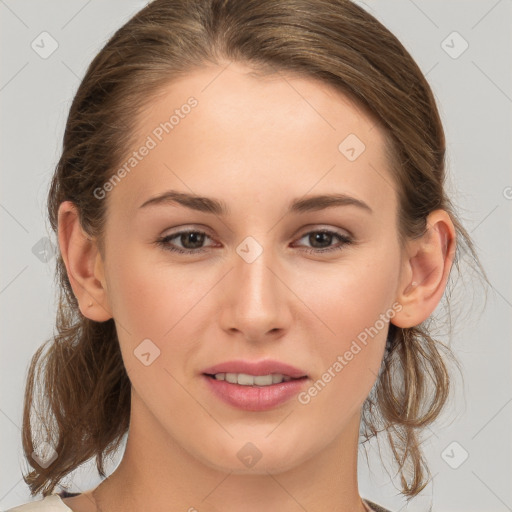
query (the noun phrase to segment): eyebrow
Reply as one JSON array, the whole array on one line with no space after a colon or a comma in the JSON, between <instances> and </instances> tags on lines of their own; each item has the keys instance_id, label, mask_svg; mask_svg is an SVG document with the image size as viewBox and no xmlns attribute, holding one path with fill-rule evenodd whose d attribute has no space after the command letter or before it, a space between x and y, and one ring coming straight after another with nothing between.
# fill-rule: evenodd
<instances>
[{"instance_id":1,"label":"eyebrow","mask_svg":"<svg viewBox=\"0 0 512 512\"><path fill-rule=\"evenodd\" d=\"M166 205L173 205L177 203L187 208L201 212L214 214L220 216L224 216L229 213L229 209L226 203L218 199L200 196L192 194L170 190L160 195L151 198L145 201L138 209L145 208L149 206ZM344 206L355 206L368 212L373 214L373 211L368 204L363 201L343 193L325 194L306 197L297 199L291 202L288 208L288 213L302 213L314 211L318 211L329 208Z\"/></svg>"}]
</instances>

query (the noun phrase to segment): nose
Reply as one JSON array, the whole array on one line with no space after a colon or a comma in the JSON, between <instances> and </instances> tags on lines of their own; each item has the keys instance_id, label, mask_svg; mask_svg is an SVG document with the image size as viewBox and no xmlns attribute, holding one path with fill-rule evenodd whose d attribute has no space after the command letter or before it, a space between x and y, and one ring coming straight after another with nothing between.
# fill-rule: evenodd
<instances>
[{"instance_id":1,"label":"nose","mask_svg":"<svg viewBox=\"0 0 512 512\"><path fill-rule=\"evenodd\" d=\"M222 328L231 334L238 333L242 338L252 342L256 342L280 336L289 328L292 317L289 307L290 292L284 283L283 274L271 250L264 250L252 263L235 253L234 258L234 267L228 275L223 292L224 298L221 315Z\"/></svg>"}]
</instances>

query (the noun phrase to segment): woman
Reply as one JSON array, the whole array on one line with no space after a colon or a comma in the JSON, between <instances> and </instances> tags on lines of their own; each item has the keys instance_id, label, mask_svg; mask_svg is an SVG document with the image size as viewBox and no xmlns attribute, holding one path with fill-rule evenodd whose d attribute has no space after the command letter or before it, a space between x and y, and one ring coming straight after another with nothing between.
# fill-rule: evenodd
<instances>
[{"instance_id":1,"label":"woman","mask_svg":"<svg viewBox=\"0 0 512 512\"><path fill-rule=\"evenodd\" d=\"M358 493L357 476L358 441L385 431L398 464L404 496L414 497L427 485L429 474L421 452L419 431L437 419L449 394L449 375L444 357L450 350L429 335L427 321L441 300L462 246L476 258L469 235L458 221L443 187L445 146L444 133L431 89L411 56L382 24L353 2L338 0L154 0L118 30L92 62L71 106L61 155L48 196L49 217L61 248L57 267L61 288L56 338L36 353L30 366L24 412L23 447L33 471L24 478L33 495L43 493L34 510L125 512L144 510L232 511L291 510L386 511ZM103 459L114 451L128 433L122 463L99 486L81 494L53 491L62 478L95 455L100 476L105 477ZM44 368L43 389L48 405L43 444L37 445L30 419L38 368Z\"/></svg>"}]
</instances>

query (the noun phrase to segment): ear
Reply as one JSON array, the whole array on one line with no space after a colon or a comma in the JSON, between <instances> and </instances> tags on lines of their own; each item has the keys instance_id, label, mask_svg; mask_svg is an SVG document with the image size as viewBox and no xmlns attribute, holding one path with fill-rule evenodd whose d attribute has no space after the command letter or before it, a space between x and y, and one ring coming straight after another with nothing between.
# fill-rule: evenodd
<instances>
[{"instance_id":1,"label":"ear","mask_svg":"<svg viewBox=\"0 0 512 512\"><path fill-rule=\"evenodd\" d=\"M58 214L58 238L60 249L66 268L68 277L82 314L89 319L102 322L113 317L108 302L107 291L102 258L98 248L94 240L84 232L80 222L77 207L70 201L65 201L60 204Z\"/></svg>"},{"instance_id":2,"label":"ear","mask_svg":"<svg viewBox=\"0 0 512 512\"><path fill-rule=\"evenodd\" d=\"M455 254L456 240L455 228L448 213L444 210L435 210L427 218L426 232L419 238L406 241L405 255L401 272L401 277L396 300L402 305L402 309L394 316L391 322L398 327L404 328L418 325L429 317L436 308L440 301L444 292Z\"/></svg>"}]
</instances>

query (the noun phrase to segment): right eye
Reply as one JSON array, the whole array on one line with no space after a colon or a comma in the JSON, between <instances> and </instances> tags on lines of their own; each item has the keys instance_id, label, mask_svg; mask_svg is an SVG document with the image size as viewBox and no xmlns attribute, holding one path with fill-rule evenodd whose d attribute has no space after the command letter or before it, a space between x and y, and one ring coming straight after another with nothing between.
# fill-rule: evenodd
<instances>
[{"instance_id":1,"label":"right eye","mask_svg":"<svg viewBox=\"0 0 512 512\"><path fill-rule=\"evenodd\" d=\"M178 239L182 245L199 245L203 243L205 237L210 238L205 232L196 230L185 230L169 235L167 235L157 240L156 243L163 248L172 252L176 252L182 254L196 254L206 252L206 249L199 247L192 247L191 249L186 247L181 248L170 242L178 237Z\"/></svg>"}]
</instances>

